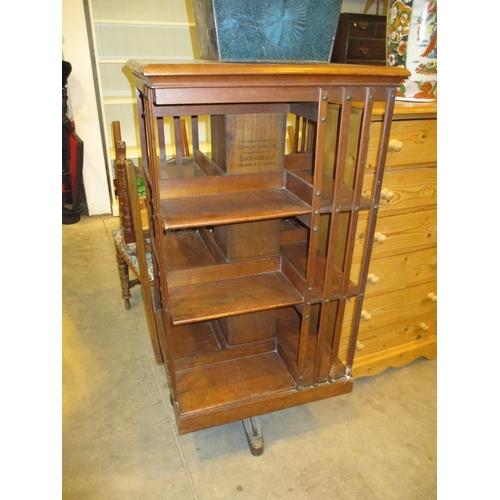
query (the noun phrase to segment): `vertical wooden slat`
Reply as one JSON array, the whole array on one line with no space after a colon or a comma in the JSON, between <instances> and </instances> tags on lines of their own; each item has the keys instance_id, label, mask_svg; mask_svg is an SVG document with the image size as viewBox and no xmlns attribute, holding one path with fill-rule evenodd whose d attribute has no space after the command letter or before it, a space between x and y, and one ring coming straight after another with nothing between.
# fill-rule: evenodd
<instances>
[{"instance_id":1,"label":"vertical wooden slat","mask_svg":"<svg viewBox=\"0 0 500 500\"><path fill-rule=\"evenodd\" d=\"M334 173L336 180L334 187L332 211L328 241L324 283L323 296L326 300L331 294L331 284L334 268L334 256L336 252L340 222L340 195L344 177L351 108L351 89L345 88L343 92L337 154L335 162L336 167ZM319 327L317 335L316 347L314 359L313 378L313 383L318 384L321 370L322 354L322 345L324 341L328 324L329 307L321 307ZM342 296L338 303L337 311L334 325L333 337L339 334L339 319L342 318L345 305L345 300ZM323 150L317 153L323 155Z\"/></svg>"},{"instance_id":2,"label":"vertical wooden slat","mask_svg":"<svg viewBox=\"0 0 500 500\"><path fill-rule=\"evenodd\" d=\"M151 284L149 281L149 274L146 259L146 252L142 227L142 221L140 212L139 199L136 188L137 184L136 167L133 162L129 160L125 160L125 167L126 179L129 195L132 218L135 230L135 238L137 250L137 256L143 301L146 312L146 316L150 338L156 362L159 365L163 364L163 357L161 352L154 314L154 310L151 292Z\"/></svg>"},{"instance_id":3,"label":"vertical wooden slat","mask_svg":"<svg viewBox=\"0 0 500 500\"><path fill-rule=\"evenodd\" d=\"M349 286L352 261L352 256L354 248L359 212L359 206L363 181L368 148L369 135L373 105L373 96L371 88L366 89L364 108L360 134L360 138L354 176L353 196L347 233L347 238L340 293L342 298L339 303L339 314L336 319L332 341L330 362L330 366L336 366L336 360L338 353L346 303L345 298ZM366 284L366 275L363 281L358 284L358 291L362 292ZM331 373L333 379L337 374Z\"/></svg>"},{"instance_id":4,"label":"vertical wooden slat","mask_svg":"<svg viewBox=\"0 0 500 500\"><path fill-rule=\"evenodd\" d=\"M199 150L199 125L198 116L194 115L191 118L192 134L192 138L193 154L195 153L194 152Z\"/></svg>"},{"instance_id":5,"label":"vertical wooden slat","mask_svg":"<svg viewBox=\"0 0 500 500\"><path fill-rule=\"evenodd\" d=\"M118 121L113 121L112 124L113 136L115 155L115 159L118 159L118 150L117 143L121 141L121 131L120 122Z\"/></svg>"},{"instance_id":6,"label":"vertical wooden slat","mask_svg":"<svg viewBox=\"0 0 500 500\"><path fill-rule=\"evenodd\" d=\"M168 303L168 290L166 273L162 272L155 268L155 277L158 276L157 284L161 294L161 316L163 320L163 335L165 343L166 352L163 352L165 367L171 386L173 400L177 399L172 332L172 324ZM148 155L148 167L144 169L154 187L159 185L159 168L156 155L157 145L156 141L154 112L153 108L154 90L147 87L144 96L144 117L146 137L146 148L143 152L143 156ZM154 207L160 207L160 197L159 190L153 188L151 192L152 200L148 200L152 214L152 223L149 228L152 239L153 251L156 257L153 262L159 259L158 265L163 269L168 269L168 261L166 243L163 237L164 229L163 219L160 214L154 211Z\"/></svg>"},{"instance_id":7,"label":"vertical wooden slat","mask_svg":"<svg viewBox=\"0 0 500 500\"><path fill-rule=\"evenodd\" d=\"M162 117L158 117L157 120L158 141L159 145L160 159L160 163L165 163L166 161L166 146L164 126L164 118Z\"/></svg>"},{"instance_id":8,"label":"vertical wooden slat","mask_svg":"<svg viewBox=\"0 0 500 500\"><path fill-rule=\"evenodd\" d=\"M289 147L289 154L292 154L296 152L295 139L295 131L293 126L287 126L288 141Z\"/></svg>"},{"instance_id":9,"label":"vertical wooden slat","mask_svg":"<svg viewBox=\"0 0 500 500\"><path fill-rule=\"evenodd\" d=\"M176 163L181 164L183 156L183 148L181 126L181 118L177 116L173 118L174 120L174 127L175 145Z\"/></svg>"},{"instance_id":10,"label":"vertical wooden slat","mask_svg":"<svg viewBox=\"0 0 500 500\"><path fill-rule=\"evenodd\" d=\"M138 111L139 134L142 156L142 164L143 168L148 168L148 157L147 150L146 133L144 119L144 110L143 95L140 90L136 88L136 99Z\"/></svg>"},{"instance_id":11,"label":"vertical wooden slat","mask_svg":"<svg viewBox=\"0 0 500 500\"><path fill-rule=\"evenodd\" d=\"M127 186L125 166L126 152L126 143L120 140L115 142L116 158L115 166L116 174L116 187L119 205L119 213L121 226L123 231L124 239L127 244L135 242L134 226L131 211L129 190Z\"/></svg>"},{"instance_id":12,"label":"vertical wooden slat","mask_svg":"<svg viewBox=\"0 0 500 500\"><path fill-rule=\"evenodd\" d=\"M314 291L314 279L317 262L317 248L319 233L320 215L323 174L323 153L325 142L326 116L327 115L328 93L326 89L319 89L318 94L317 123L316 134L313 197L311 205L312 211L310 225L310 232L306 273L306 292L304 298L305 304L302 315L301 326L299 341L298 364L299 381L303 379L305 372L308 340L311 317L311 304Z\"/></svg>"},{"instance_id":13,"label":"vertical wooden slat","mask_svg":"<svg viewBox=\"0 0 500 500\"><path fill-rule=\"evenodd\" d=\"M189 143L187 133L187 127L186 122L184 119L180 119L180 127L181 143L182 157L188 157L190 156L189 147Z\"/></svg>"},{"instance_id":14,"label":"vertical wooden slat","mask_svg":"<svg viewBox=\"0 0 500 500\"><path fill-rule=\"evenodd\" d=\"M306 152L306 146L305 148L306 143L307 127L307 122L305 118L302 118L301 123L301 143L300 147L299 152Z\"/></svg>"},{"instance_id":15,"label":"vertical wooden slat","mask_svg":"<svg viewBox=\"0 0 500 500\"><path fill-rule=\"evenodd\" d=\"M296 115L295 124L295 131L294 144L294 148L293 148L295 153L299 153L300 151L298 143L299 139L300 120L300 116Z\"/></svg>"},{"instance_id":16,"label":"vertical wooden slat","mask_svg":"<svg viewBox=\"0 0 500 500\"><path fill-rule=\"evenodd\" d=\"M393 112L395 99L395 89L388 88L386 91L386 106L382 128L382 135L378 154L375 178L375 184L372 197L372 208L370 212L366 237L366 244L360 274L360 286L364 292L373 245L373 241L379 205L379 201L382 182L384 171ZM355 352L357 332L359 328L360 317L363 304L364 293L359 295L355 306L352 326L346 363L346 367L349 374L352 370L352 366Z\"/></svg>"}]
</instances>

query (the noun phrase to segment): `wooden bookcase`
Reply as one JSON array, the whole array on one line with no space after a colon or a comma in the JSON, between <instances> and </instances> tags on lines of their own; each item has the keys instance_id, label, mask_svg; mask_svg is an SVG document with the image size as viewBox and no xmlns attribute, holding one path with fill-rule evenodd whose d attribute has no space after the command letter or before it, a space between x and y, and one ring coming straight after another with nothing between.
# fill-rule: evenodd
<instances>
[{"instance_id":1,"label":"wooden bookcase","mask_svg":"<svg viewBox=\"0 0 500 500\"><path fill-rule=\"evenodd\" d=\"M154 298L158 332L179 433L183 434L352 391L352 367L372 245L397 84L408 75L405 69L321 64L235 64L203 61L152 63L134 60L127 62L135 80L143 162L145 172L155 281ZM162 160L162 120L173 116L174 127L180 134L180 118L190 121L192 156ZM385 105L370 196L362 195L374 102ZM198 151L197 123L201 116L211 119L212 158ZM367 220L367 230L357 275L351 271L359 214ZM351 317L347 356L341 362L339 347L347 300L355 305ZM294 153L285 154L286 124L291 115L296 120Z\"/></svg>"}]
</instances>

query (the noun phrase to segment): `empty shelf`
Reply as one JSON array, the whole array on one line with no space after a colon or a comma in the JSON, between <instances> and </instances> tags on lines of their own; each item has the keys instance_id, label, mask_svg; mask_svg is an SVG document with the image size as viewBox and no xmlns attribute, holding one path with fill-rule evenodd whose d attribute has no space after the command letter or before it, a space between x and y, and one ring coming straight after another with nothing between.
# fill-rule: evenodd
<instances>
[{"instance_id":1,"label":"empty shelf","mask_svg":"<svg viewBox=\"0 0 500 500\"><path fill-rule=\"evenodd\" d=\"M301 303L303 298L281 271L244 276L173 287L169 288L169 303L172 320L175 325L271 309Z\"/></svg>"},{"instance_id":2,"label":"empty shelf","mask_svg":"<svg viewBox=\"0 0 500 500\"><path fill-rule=\"evenodd\" d=\"M162 215L164 219L165 229L185 228L245 222L286 217L308 213L310 210L310 206L285 189L276 189L224 192L211 195L191 196L180 198L171 198L161 200Z\"/></svg>"},{"instance_id":3,"label":"empty shelf","mask_svg":"<svg viewBox=\"0 0 500 500\"><path fill-rule=\"evenodd\" d=\"M176 377L178 388L178 398L181 416L187 413L207 411L229 405L233 405L235 401L241 401L254 399L278 392L290 390L295 388L295 383L277 352L276 351L261 354L176 372Z\"/></svg>"}]
</instances>

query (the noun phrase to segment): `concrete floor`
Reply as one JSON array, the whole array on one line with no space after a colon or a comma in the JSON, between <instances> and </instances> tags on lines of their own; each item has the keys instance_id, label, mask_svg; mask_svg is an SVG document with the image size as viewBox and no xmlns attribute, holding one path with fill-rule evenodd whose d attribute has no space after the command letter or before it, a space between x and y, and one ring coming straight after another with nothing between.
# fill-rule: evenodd
<instances>
[{"instance_id":1,"label":"concrete floor","mask_svg":"<svg viewBox=\"0 0 500 500\"><path fill-rule=\"evenodd\" d=\"M67 500L162 499L183 500L244 499L427 500L436 498L437 474L436 361L418 360L403 368L388 370L380 375L356 380L353 393L261 416L266 450L262 456L254 458L249 451L241 421L181 436L177 434L163 367L155 366L138 286L133 289L132 310L125 310L121 296L111 233L119 219L108 216L84 217L78 224L62 226L63 258L63 498Z\"/></svg>"}]
</instances>

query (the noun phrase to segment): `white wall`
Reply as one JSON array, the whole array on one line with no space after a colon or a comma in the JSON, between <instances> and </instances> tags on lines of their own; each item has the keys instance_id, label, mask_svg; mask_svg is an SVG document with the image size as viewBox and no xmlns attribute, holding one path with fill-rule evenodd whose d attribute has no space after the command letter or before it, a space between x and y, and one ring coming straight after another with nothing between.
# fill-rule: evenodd
<instances>
[{"instance_id":1,"label":"white wall","mask_svg":"<svg viewBox=\"0 0 500 500\"><path fill-rule=\"evenodd\" d=\"M99 123L98 108L98 102L95 90L83 0L62 0L62 29L63 41L62 48L63 58L71 63L73 68L68 81L68 89L70 112L75 121L76 132L84 142L84 166L83 173L88 206L90 215L111 213L111 204L107 173ZM352 12L361 13L367 0L344 0L342 7L342 12ZM118 17L124 17L126 2L119 11ZM375 1L369 13L375 13Z\"/></svg>"},{"instance_id":2,"label":"white wall","mask_svg":"<svg viewBox=\"0 0 500 500\"><path fill-rule=\"evenodd\" d=\"M103 149L98 114L98 106L93 77L91 60L84 9L83 0L62 0L62 55L64 59L72 64L72 72L68 80L68 93L72 116L75 122L75 131L84 142L84 161L83 174L89 214L94 215L111 213L110 197Z\"/></svg>"},{"instance_id":3,"label":"white wall","mask_svg":"<svg viewBox=\"0 0 500 500\"><path fill-rule=\"evenodd\" d=\"M363 13L367 0L343 0L341 12L358 13ZM377 10L377 1L378 1L379 5L379 15L383 15L382 14L383 5L382 0L378 0L374 0L372 5L367 13L368 14L376 14Z\"/></svg>"}]
</instances>

